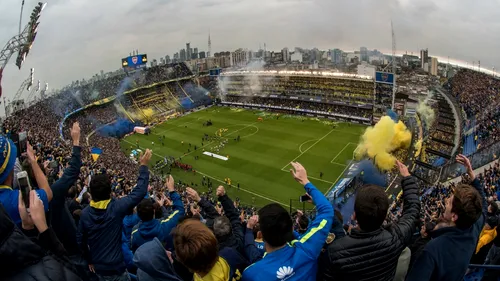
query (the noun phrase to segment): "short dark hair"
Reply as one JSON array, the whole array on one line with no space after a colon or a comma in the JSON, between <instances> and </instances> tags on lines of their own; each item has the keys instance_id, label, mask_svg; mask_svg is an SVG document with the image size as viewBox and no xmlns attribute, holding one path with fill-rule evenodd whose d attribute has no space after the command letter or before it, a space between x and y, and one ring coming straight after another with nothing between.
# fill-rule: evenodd
<instances>
[{"instance_id":1,"label":"short dark hair","mask_svg":"<svg viewBox=\"0 0 500 281\"><path fill-rule=\"evenodd\" d=\"M144 222L151 221L154 217L154 209L153 202L149 199L143 199L137 206L137 214L140 219Z\"/></svg>"},{"instance_id":2,"label":"short dark hair","mask_svg":"<svg viewBox=\"0 0 500 281\"><path fill-rule=\"evenodd\" d=\"M455 213L459 217L455 222L457 227L462 229L466 229L472 226L479 218L482 213L482 207L481 196L477 190L473 187L469 185L463 184L459 184L454 188L453 192L453 196L452 207L451 212Z\"/></svg>"},{"instance_id":3,"label":"short dark hair","mask_svg":"<svg viewBox=\"0 0 500 281\"><path fill-rule=\"evenodd\" d=\"M389 207L389 203L387 195L382 187L375 185L365 185L358 190L354 205L354 210L356 215L356 219L361 229L365 231L372 231L378 229L383 223L387 215Z\"/></svg>"},{"instance_id":4,"label":"short dark hair","mask_svg":"<svg viewBox=\"0 0 500 281\"><path fill-rule=\"evenodd\" d=\"M175 252L178 259L182 264L192 271L199 274L205 274L209 272L218 260L218 246L216 237L210 229L200 221L195 219L186 219L175 228L173 234L174 240L173 238Z\"/></svg>"},{"instance_id":5,"label":"short dark hair","mask_svg":"<svg viewBox=\"0 0 500 281\"><path fill-rule=\"evenodd\" d=\"M104 200L110 199L111 189L111 183L108 175L104 174L98 174L94 176L93 176L89 186L91 196L93 201L96 202Z\"/></svg>"},{"instance_id":6,"label":"short dark hair","mask_svg":"<svg viewBox=\"0 0 500 281\"><path fill-rule=\"evenodd\" d=\"M309 220L307 216L303 215L298 220L299 229L299 233L304 232L307 230L309 224Z\"/></svg>"},{"instance_id":7,"label":"short dark hair","mask_svg":"<svg viewBox=\"0 0 500 281\"><path fill-rule=\"evenodd\" d=\"M293 239L293 223L291 218L288 212L280 205L276 203L272 203L265 206L258 211L260 229L262 233L264 241L273 247L278 247L282 246Z\"/></svg>"}]
</instances>

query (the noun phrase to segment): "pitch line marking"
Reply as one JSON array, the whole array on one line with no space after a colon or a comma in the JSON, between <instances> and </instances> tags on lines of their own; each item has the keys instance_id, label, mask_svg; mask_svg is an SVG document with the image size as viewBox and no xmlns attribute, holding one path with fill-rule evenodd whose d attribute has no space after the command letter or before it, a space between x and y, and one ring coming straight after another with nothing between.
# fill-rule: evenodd
<instances>
[{"instance_id":1,"label":"pitch line marking","mask_svg":"<svg viewBox=\"0 0 500 281\"><path fill-rule=\"evenodd\" d=\"M296 160L305 153L313 147L322 140L326 138L329 134L331 134L334 130L329 131L329 132L319 139L304 151L302 152L296 157L292 160L287 163L281 170L283 170L288 166L290 162L294 162Z\"/></svg>"},{"instance_id":2,"label":"pitch line marking","mask_svg":"<svg viewBox=\"0 0 500 281\"><path fill-rule=\"evenodd\" d=\"M333 184L333 182L329 181L314 177L310 176L308 176L308 178L323 182L331 184ZM281 171L289 173L291 172L289 170L281 169Z\"/></svg>"},{"instance_id":3,"label":"pitch line marking","mask_svg":"<svg viewBox=\"0 0 500 281\"><path fill-rule=\"evenodd\" d=\"M283 203L267 197L256 193L245 189L240 187L239 190L240 190L253 195L269 201L272 202L277 203L283 206L288 207L290 206L288 205ZM221 180L209 175L199 171L200 170L196 170L196 173L203 175L219 182L225 184L225 182ZM165 157L161 155L153 152L153 154L161 158L162 159ZM133 143L129 142L130 141L124 139L124 141L128 143L133 145ZM143 149L147 149L146 148L138 146Z\"/></svg>"},{"instance_id":4,"label":"pitch line marking","mask_svg":"<svg viewBox=\"0 0 500 281\"><path fill-rule=\"evenodd\" d=\"M303 145L312 141L318 140L316 139L310 139L312 140L308 140L302 143L299 147L299 152L302 153L303 151L302 152L302 147Z\"/></svg>"},{"instance_id":5,"label":"pitch line marking","mask_svg":"<svg viewBox=\"0 0 500 281\"><path fill-rule=\"evenodd\" d=\"M348 168L352 162L352 161L351 159L344 169L339 175L335 181L332 185L324 194L326 196L334 186L337 182L343 175L344 173Z\"/></svg>"},{"instance_id":6,"label":"pitch line marking","mask_svg":"<svg viewBox=\"0 0 500 281\"><path fill-rule=\"evenodd\" d=\"M338 164L344 166L345 166L345 164L341 164L341 163L334 162L341 153L350 145L355 144L355 143L348 142L340 152L338 153L337 154L331 161L330 163L334 164Z\"/></svg>"}]
</instances>

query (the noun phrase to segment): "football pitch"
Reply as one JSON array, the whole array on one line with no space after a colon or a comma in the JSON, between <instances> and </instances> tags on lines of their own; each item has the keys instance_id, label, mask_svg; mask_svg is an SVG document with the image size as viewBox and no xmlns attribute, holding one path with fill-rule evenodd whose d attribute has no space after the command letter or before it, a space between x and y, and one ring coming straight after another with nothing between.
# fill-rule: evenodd
<instances>
[{"instance_id":1,"label":"football pitch","mask_svg":"<svg viewBox=\"0 0 500 281\"><path fill-rule=\"evenodd\" d=\"M165 156L180 157L182 163L192 165L196 173L183 171L177 168L172 169L172 175L175 179L191 185L201 193L208 189L200 184L203 175L212 179L214 192L218 185L224 185L232 199L239 197L242 203L260 206L273 202L289 207L291 199L298 200L305 190L293 180L289 170L291 161L297 161L304 165L312 183L325 194L342 175L347 168L365 126L353 124L338 123L335 127L330 120L284 115L277 119L275 114L261 111L221 107L211 107L163 123L153 128L150 135L134 134L123 139L121 143L122 149L127 155L138 146L143 150L148 148L153 150L153 164L158 160L163 160ZM204 134L214 136L222 128L222 139L227 139L227 144L216 153L215 148L221 141L202 141ZM204 150L229 158L225 160L203 154ZM224 183L225 178L231 178L231 188ZM202 126L208 120L212 120L213 126ZM164 146L160 143L164 136Z\"/></svg>"}]
</instances>

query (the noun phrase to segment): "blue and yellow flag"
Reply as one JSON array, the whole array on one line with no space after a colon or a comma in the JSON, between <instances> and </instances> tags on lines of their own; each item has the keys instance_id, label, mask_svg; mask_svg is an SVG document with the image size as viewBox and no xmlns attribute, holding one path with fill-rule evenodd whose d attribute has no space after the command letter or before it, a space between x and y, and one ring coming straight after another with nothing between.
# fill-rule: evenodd
<instances>
[{"instance_id":1,"label":"blue and yellow flag","mask_svg":"<svg viewBox=\"0 0 500 281\"><path fill-rule=\"evenodd\" d=\"M95 161L93 162L97 161L97 160L102 153L102 149L95 147L94 146L91 150L91 153L92 159Z\"/></svg>"}]
</instances>

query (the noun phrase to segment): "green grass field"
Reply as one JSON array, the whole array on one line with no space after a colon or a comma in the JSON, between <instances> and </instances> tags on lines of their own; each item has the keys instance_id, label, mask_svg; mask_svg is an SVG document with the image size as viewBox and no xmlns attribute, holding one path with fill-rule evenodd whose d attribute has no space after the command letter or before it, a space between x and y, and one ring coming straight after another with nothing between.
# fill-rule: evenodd
<instances>
[{"instance_id":1,"label":"green grass field","mask_svg":"<svg viewBox=\"0 0 500 281\"><path fill-rule=\"evenodd\" d=\"M294 181L289 171L291 161L297 161L304 165L312 182L323 192L327 192L342 175L351 159L359 139L365 128L365 126L341 123L335 128L325 120L311 119L301 120L297 117L280 116L279 120L271 116L264 117L262 123L256 120L264 113L260 111L212 107L164 123L155 127L149 136L134 134L122 140L122 149L129 155L131 147L135 148L137 139L141 149L149 148L153 150L153 160L163 159L164 156L182 157L181 162L192 165L197 172L196 175L177 169L172 169L172 176L185 182L198 184L196 188L201 192L206 190L201 185L201 177L204 175L214 180L214 187L224 183L224 178L230 178L233 186L226 189L233 198L238 196L244 204L253 204L261 206L275 201L289 207L291 198L297 200L304 192L303 188ZM228 144L217 154L230 157L225 161L202 154L202 139L205 133L213 136L219 128L228 129L222 136L228 139ZM216 144L205 141L203 147L207 151ZM201 124L209 119L213 122L213 126L206 127ZM158 141L161 136L165 136L164 146ZM238 143L235 139L238 135L242 138ZM241 189L235 188L238 182ZM189 143L193 144L189 152ZM324 173L320 180L320 172ZM200 156L196 161L194 156ZM194 145L198 148L195 152Z\"/></svg>"}]
</instances>

